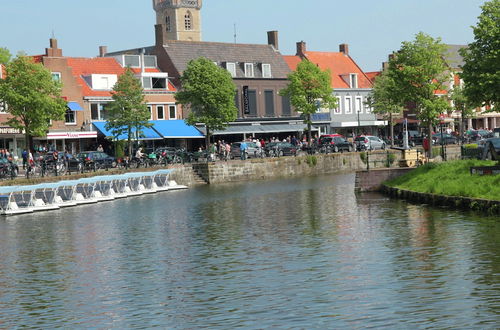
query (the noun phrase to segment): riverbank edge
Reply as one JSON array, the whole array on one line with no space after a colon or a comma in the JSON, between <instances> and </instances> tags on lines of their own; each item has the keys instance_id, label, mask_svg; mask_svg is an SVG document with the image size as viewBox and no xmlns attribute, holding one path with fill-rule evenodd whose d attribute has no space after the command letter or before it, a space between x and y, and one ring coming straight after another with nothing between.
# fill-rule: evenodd
<instances>
[{"instance_id":1,"label":"riverbank edge","mask_svg":"<svg viewBox=\"0 0 500 330\"><path fill-rule=\"evenodd\" d=\"M385 184L382 184L380 191L391 197L421 204L427 204L435 206L442 206L482 212L492 215L500 215L500 201L466 197L456 196L450 196L418 192L389 186Z\"/></svg>"}]
</instances>

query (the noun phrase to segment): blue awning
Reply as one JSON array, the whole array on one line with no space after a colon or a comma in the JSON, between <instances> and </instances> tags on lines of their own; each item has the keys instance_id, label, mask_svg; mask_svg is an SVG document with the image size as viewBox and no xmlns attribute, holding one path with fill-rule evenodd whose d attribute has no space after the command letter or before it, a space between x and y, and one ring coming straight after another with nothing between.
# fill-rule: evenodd
<instances>
[{"instance_id":1,"label":"blue awning","mask_svg":"<svg viewBox=\"0 0 500 330\"><path fill-rule=\"evenodd\" d=\"M204 138L204 136L198 129L193 126L188 125L184 120L156 120L151 122L155 123L154 124L154 129L164 138Z\"/></svg>"},{"instance_id":2,"label":"blue awning","mask_svg":"<svg viewBox=\"0 0 500 330\"><path fill-rule=\"evenodd\" d=\"M75 111L82 111L84 110L80 105L78 102L68 102L67 105L70 110Z\"/></svg>"},{"instance_id":3,"label":"blue awning","mask_svg":"<svg viewBox=\"0 0 500 330\"><path fill-rule=\"evenodd\" d=\"M93 122L93 124L101 133L107 137L118 140L127 140L128 138L127 134L122 134L115 138L111 130L107 130L105 126L107 122ZM157 133L154 129L150 128L141 128L139 135L139 140L160 140L164 138ZM134 140L136 139L135 134L135 127L132 131L133 135L132 139Z\"/></svg>"}]
</instances>

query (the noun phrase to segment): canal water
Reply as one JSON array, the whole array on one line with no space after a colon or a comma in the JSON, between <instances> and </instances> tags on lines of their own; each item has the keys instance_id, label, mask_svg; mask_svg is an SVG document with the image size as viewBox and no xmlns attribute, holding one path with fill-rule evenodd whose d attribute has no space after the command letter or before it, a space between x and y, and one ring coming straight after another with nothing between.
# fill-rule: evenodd
<instances>
[{"instance_id":1,"label":"canal water","mask_svg":"<svg viewBox=\"0 0 500 330\"><path fill-rule=\"evenodd\" d=\"M0 219L0 328L172 328L296 328L300 329L353 328L461 328L494 329L500 325L500 220L465 212L413 205L377 194L354 195L353 174L292 179L196 187L184 191L168 192L44 213Z\"/></svg>"}]
</instances>

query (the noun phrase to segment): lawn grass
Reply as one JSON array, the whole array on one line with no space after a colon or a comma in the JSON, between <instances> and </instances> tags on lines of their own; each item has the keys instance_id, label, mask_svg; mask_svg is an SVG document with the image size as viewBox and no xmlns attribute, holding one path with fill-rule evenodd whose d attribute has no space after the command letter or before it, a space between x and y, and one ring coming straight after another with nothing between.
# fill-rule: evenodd
<instances>
[{"instance_id":1,"label":"lawn grass","mask_svg":"<svg viewBox=\"0 0 500 330\"><path fill-rule=\"evenodd\" d=\"M420 167L402 176L386 182L385 184L389 186L418 192L438 194L441 195L467 197L494 200L500 201L500 175L470 175L470 166L486 166L495 165L494 161L466 160L458 160L441 163L430 163Z\"/></svg>"}]
</instances>

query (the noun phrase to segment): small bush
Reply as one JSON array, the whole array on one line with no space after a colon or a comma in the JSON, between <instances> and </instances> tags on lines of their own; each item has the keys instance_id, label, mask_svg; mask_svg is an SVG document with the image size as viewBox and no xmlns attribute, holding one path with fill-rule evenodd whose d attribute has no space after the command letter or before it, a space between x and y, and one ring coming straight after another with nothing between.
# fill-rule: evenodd
<instances>
[{"instance_id":1,"label":"small bush","mask_svg":"<svg viewBox=\"0 0 500 330\"><path fill-rule=\"evenodd\" d=\"M306 158L306 162L310 167L315 166L316 166L317 162L317 160L316 156L312 155L308 155Z\"/></svg>"},{"instance_id":2,"label":"small bush","mask_svg":"<svg viewBox=\"0 0 500 330\"><path fill-rule=\"evenodd\" d=\"M367 159L366 152L360 152L360 158L362 162L366 164Z\"/></svg>"},{"instance_id":3,"label":"small bush","mask_svg":"<svg viewBox=\"0 0 500 330\"><path fill-rule=\"evenodd\" d=\"M344 166L345 166L347 162L346 158L343 158L342 161Z\"/></svg>"},{"instance_id":4,"label":"small bush","mask_svg":"<svg viewBox=\"0 0 500 330\"><path fill-rule=\"evenodd\" d=\"M387 153L386 167L390 167L394 162L396 158L395 154L391 153Z\"/></svg>"},{"instance_id":5,"label":"small bush","mask_svg":"<svg viewBox=\"0 0 500 330\"><path fill-rule=\"evenodd\" d=\"M476 144L465 144L463 147L467 149L477 149L478 147L478 145Z\"/></svg>"}]
</instances>

